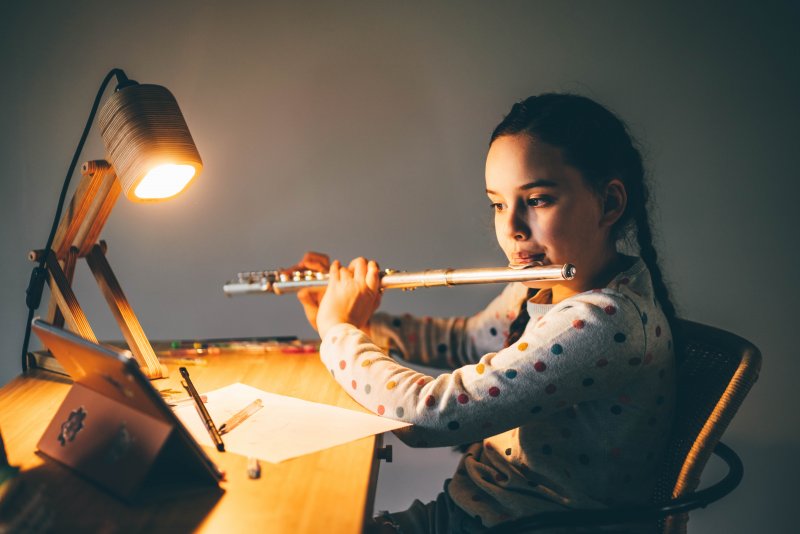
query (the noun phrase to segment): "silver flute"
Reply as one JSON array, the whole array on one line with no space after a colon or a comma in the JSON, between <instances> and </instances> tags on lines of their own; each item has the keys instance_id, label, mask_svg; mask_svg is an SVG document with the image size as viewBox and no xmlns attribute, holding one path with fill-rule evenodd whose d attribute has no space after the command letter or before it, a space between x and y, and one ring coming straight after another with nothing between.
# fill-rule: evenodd
<instances>
[{"instance_id":1,"label":"silver flute","mask_svg":"<svg viewBox=\"0 0 800 534\"><path fill-rule=\"evenodd\" d=\"M573 264L553 265L533 264L524 268L499 267L495 268L447 269L428 270L415 272L397 271L389 269L381 271L380 278L381 289L396 289L411 290L421 287L429 287L493 283L570 280L574 278L576 270ZM238 273L237 278L224 284L223 289L227 296L263 293L281 294L293 293L306 288L325 288L328 283L328 274L310 270L288 272L277 270Z\"/></svg>"}]
</instances>

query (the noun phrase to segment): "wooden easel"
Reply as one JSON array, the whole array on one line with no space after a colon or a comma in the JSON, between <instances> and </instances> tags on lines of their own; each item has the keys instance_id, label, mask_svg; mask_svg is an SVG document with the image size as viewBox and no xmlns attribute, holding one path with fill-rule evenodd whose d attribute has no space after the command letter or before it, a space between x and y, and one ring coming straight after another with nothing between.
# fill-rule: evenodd
<instances>
[{"instance_id":1,"label":"wooden easel","mask_svg":"<svg viewBox=\"0 0 800 534\"><path fill-rule=\"evenodd\" d=\"M49 274L48 282L51 293L48 311L47 322L61 327L65 324L71 330L89 341L98 342L71 288L76 263L79 258L85 258L120 328L129 348L138 362L143 373L151 379L168 377L167 367L160 363L121 288L105 256L106 243L97 239L121 191L120 185L110 164L104 160L84 162L81 169L82 178L66 212L59 223L50 251L34 250L29 253L30 261L39 261L43 254L47 254L45 265Z\"/></svg>"}]
</instances>

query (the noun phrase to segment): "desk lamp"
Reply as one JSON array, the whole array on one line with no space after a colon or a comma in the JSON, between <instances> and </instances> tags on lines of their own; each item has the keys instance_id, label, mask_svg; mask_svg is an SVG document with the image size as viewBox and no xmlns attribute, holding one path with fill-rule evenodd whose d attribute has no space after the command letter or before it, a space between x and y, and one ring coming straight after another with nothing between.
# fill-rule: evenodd
<instances>
[{"instance_id":1,"label":"desk lamp","mask_svg":"<svg viewBox=\"0 0 800 534\"><path fill-rule=\"evenodd\" d=\"M30 251L29 259L39 263L33 271L27 293L29 315L22 356L23 371L28 369L27 349L33 312L39 306L45 279L49 285L51 292L47 321L58 326L64 325L85 339L96 342L96 338L71 288L75 264L79 258L85 258L115 318L130 349L146 376L153 379L167 376L167 370L158 360L121 288L105 256L106 246L104 241L98 241L101 230L120 192L133 202L154 202L169 199L180 193L202 169L202 162L177 102L171 93L163 86L143 84L128 79L121 69L112 69L102 83L66 177L48 241L44 249ZM105 103L100 111L98 124L106 152L106 160L89 161L82 165L82 178L63 217L59 222L69 182L102 96L112 77L116 77L118 82L115 92Z\"/></svg>"}]
</instances>

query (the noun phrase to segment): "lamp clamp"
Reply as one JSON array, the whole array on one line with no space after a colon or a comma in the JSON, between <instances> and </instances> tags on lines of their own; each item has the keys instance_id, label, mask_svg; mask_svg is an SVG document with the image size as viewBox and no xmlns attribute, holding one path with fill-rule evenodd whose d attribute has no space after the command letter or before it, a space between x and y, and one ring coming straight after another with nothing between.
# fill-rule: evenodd
<instances>
[{"instance_id":1,"label":"lamp clamp","mask_svg":"<svg viewBox=\"0 0 800 534\"><path fill-rule=\"evenodd\" d=\"M114 69L114 73L116 77L118 82L114 92L120 91L122 89L139 84L137 81L129 79L122 69Z\"/></svg>"}]
</instances>

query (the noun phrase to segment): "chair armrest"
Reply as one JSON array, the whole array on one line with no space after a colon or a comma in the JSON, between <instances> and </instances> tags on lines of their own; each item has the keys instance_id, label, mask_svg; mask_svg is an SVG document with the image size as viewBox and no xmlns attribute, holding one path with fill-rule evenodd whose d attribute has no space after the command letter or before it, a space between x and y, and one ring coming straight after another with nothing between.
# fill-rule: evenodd
<instances>
[{"instance_id":1,"label":"chair armrest","mask_svg":"<svg viewBox=\"0 0 800 534\"><path fill-rule=\"evenodd\" d=\"M635 506L629 506L601 509L581 509L553 512L545 512L499 524L486 531L491 534L534 531L545 528L560 527L573 527L604 526L655 521L671 515L681 514L699 508L703 508L729 494L739 485L743 476L743 465L737 454L729 447L719 441L713 452L727 464L728 472L723 479L709 487L665 502Z\"/></svg>"}]
</instances>

